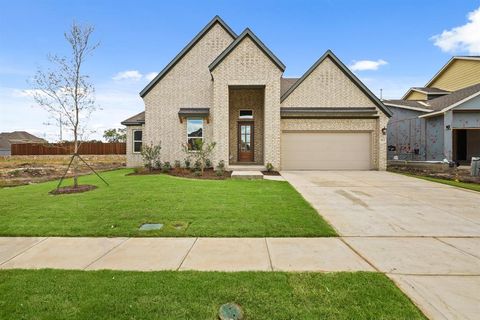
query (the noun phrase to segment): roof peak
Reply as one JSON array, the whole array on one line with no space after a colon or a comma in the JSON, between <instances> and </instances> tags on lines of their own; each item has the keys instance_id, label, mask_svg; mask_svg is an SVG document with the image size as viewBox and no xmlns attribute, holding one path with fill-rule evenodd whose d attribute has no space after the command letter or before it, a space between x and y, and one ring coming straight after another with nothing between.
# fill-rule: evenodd
<instances>
[{"instance_id":1,"label":"roof peak","mask_svg":"<svg viewBox=\"0 0 480 320\"><path fill-rule=\"evenodd\" d=\"M208 66L211 73L229 54L231 52L235 49L242 40L248 36L253 40L256 44L272 61L282 72L285 70L285 66L273 53L254 33L251 29L247 27L242 32L214 61Z\"/></svg>"},{"instance_id":2,"label":"roof peak","mask_svg":"<svg viewBox=\"0 0 480 320\"><path fill-rule=\"evenodd\" d=\"M203 37L217 23L221 25L224 29L233 39L237 39L237 34L231 29L219 15L215 15L195 37L180 51L162 71L160 71L156 77L140 92L140 96L143 97L177 64Z\"/></svg>"}]
</instances>

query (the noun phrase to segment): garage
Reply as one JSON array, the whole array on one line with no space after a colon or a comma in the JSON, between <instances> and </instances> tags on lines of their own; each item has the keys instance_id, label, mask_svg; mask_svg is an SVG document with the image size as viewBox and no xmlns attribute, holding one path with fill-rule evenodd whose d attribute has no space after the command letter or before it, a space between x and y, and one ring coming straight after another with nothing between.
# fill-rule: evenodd
<instances>
[{"instance_id":1,"label":"garage","mask_svg":"<svg viewBox=\"0 0 480 320\"><path fill-rule=\"evenodd\" d=\"M307 131L283 131L281 138L281 160L282 170L368 170L372 169L372 141L371 132L329 132Z\"/></svg>"}]
</instances>

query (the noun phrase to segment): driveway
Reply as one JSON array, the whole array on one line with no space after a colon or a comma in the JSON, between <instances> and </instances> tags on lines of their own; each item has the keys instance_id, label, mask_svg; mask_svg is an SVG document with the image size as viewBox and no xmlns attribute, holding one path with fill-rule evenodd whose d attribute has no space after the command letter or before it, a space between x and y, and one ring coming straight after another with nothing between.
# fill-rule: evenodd
<instances>
[{"instance_id":1,"label":"driveway","mask_svg":"<svg viewBox=\"0 0 480 320\"><path fill-rule=\"evenodd\" d=\"M480 312L480 231L480 193L392 173L368 171L309 172L303 171L282 172L282 176L294 186L338 232L343 237L343 241L378 271L384 273L394 281L422 310L430 319L477 319Z\"/></svg>"}]
</instances>

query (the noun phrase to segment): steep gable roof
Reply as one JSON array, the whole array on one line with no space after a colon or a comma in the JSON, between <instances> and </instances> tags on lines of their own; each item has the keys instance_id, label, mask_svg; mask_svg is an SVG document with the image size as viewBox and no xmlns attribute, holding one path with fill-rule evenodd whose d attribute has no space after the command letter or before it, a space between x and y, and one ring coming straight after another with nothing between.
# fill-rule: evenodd
<instances>
[{"instance_id":1,"label":"steep gable roof","mask_svg":"<svg viewBox=\"0 0 480 320\"><path fill-rule=\"evenodd\" d=\"M121 122L122 125L141 125L145 123L145 112L143 111Z\"/></svg>"},{"instance_id":2,"label":"steep gable roof","mask_svg":"<svg viewBox=\"0 0 480 320\"><path fill-rule=\"evenodd\" d=\"M281 103L305 80L326 58L330 58L337 66L376 106L386 115L390 117L392 114L390 110L363 84L333 53L331 50L327 50L305 73L302 77L297 80L281 97Z\"/></svg>"},{"instance_id":3,"label":"steep gable roof","mask_svg":"<svg viewBox=\"0 0 480 320\"><path fill-rule=\"evenodd\" d=\"M248 28L246 28L222 53L208 66L211 73L247 36L263 51L282 72L285 70L285 65L272 53L254 33Z\"/></svg>"},{"instance_id":4,"label":"steep gable roof","mask_svg":"<svg viewBox=\"0 0 480 320\"><path fill-rule=\"evenodd\" d=\"M218 23L218 24L224 28L226 32L230 34L233 39L238 38L235 32L217 15L187 44L182 51L178 54L174 58L148 85L140 92L140 96L143 97L173 68L193 47L197 44L210 29Z\"/></svg>"}]
</instances>

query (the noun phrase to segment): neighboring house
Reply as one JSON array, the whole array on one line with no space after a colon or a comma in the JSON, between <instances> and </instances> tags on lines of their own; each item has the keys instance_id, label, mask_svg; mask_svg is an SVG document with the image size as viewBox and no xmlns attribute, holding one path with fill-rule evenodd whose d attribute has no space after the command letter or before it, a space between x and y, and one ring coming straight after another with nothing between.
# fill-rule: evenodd
<instances>
[{"instance_id":1,"label":"neighboring house","mask_svg":"<svg viewBox=\"0 0 480 320\"><path fill-rule=\"evenodd\" d=\"M459 56L451 58L444 67L423 87L413 87L399 100L387 100L383 101L393 113L388 124L388 158L392 159L397 156L400 160L443 160L456 161L468 164L473 156L480 156L480 56Z\"/></svg>"},{"instance_id":2,"label":"neighboring house","mask_svg":"<svg viewBox=\"0 0 480 320\"><path fill-rule=\"evenodd\" d=\"M145 111L122 122L127 128L127 163L129 167L142 165L140 151L143 144L162 144L161 161L183 160L186 156L181 145L186 144L194 152L196 139L217 143L212 159L215 164L222 159L229 168L239 165L265 165L270 163L277 169L371 169L384 170L386 166L386 126L390 112L331 51L327 51L301 78L283 78L284 64L247 28L238 36L218 15L140 92L145 104Z\"/></svg>"},{"instance_id":3,"label":"neighboring house","mask_svg":"<svg viewBox=\"0 0 480 320\"><path fill-rule=\"evenodd\" d=\"M11 155L11 144L30 143L47 143L46 139L39 138L27 132L23 131L16 131L12 132L6 132L0 133L0 155Z\"/></svg>"}]
</instances>

